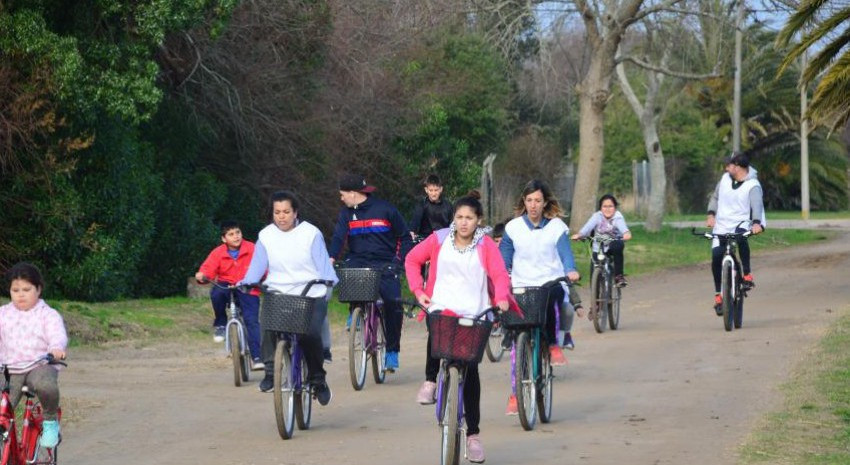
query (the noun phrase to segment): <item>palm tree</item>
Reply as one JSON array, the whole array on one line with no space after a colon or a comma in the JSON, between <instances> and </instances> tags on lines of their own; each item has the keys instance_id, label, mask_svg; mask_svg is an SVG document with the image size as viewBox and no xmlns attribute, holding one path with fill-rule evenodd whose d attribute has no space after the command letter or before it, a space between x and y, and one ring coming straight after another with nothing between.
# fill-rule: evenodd
<instances>
[{"instance_id":1,"label":"palm tree","mask_svg":"<svg viewBox=\"0 0 850 465\"><path fill-rule=\"evenodd\" d=\"M850 96L850 20L850 4L837 0L803 0L777 36L776 43L779 47L787 46L798 33L802 35L801 41L790 49L779 70L780 74L796 59L815 45L823 46L809 61L802 75L801 84L808 85L820 77L809 108L809 115L815 123L824 124L833 130L842 125L850 118L850 106L847 101Z\"/></svg>"}]
</instances>

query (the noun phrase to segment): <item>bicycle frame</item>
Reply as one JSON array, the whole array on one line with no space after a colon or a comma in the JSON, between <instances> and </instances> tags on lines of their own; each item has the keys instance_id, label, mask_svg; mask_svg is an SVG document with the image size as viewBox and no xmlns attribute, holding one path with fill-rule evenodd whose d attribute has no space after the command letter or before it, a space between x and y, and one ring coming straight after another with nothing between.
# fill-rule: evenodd
<instances>
[{"instance_id":1,"label":"bicycle frame","mask_svg":"<svg viewBox=\"0 0 850 465\"><path fill-rule=\"evenodd\" d=\"M230 301L228 305L228 309L229 319L225 326L229 328L232 325L237 325L239 337L238 340L240 353L244 356L248 355L248 351L245 325L241 313L241 308L236 304L235 289L230 289ZM229 331L225 331L225 348L230 347L230 336Z\"/></svg>"}]
</instances>

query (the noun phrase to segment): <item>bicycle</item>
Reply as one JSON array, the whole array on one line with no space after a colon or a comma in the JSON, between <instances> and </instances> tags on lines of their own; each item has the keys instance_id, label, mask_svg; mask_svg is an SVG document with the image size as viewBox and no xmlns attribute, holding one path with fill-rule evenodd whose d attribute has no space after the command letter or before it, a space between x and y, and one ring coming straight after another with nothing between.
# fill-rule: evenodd
<instances>
[{"instance_id":1,"label":"bicycle","mask_svg":"<svg viewBox=\"0 0 850 465\"><path fill-rule=\"evenodd\" d=\"M250 378L250 372L253 368L253 359L247 343L247 333L242 315L241 309L237 303L236 294L239 287L232 285L223 285L215 281L210 281L211 284L218 288L229 292L229 302L227 308L227 313L229 318L226 324L225 339L225 347L227 352L233 363L234 385L239 388L243 382L248 382Z\"/></svg>"},{"instance_id":2,"label":"bicycle","mask_svg":"<svg viewBox=\"0 0 850 465\"><path fill-rule=\"evenodd\" d=\"M590 283L591 295L591 303L589 316L597 333L603 333L606 329L606 325L612 330L618 329L620 316L621 288L614 284L612 259L605 251L606 246L618 238L608 235L598 234L590 238L590 253L592 270Z\"/></svg>"},{"instance_id":3,"label":"bicycle","mask_svg":"<svg viewBox=\"0 0 850 465\"><path fill-rule=\"evenodd\" d=\"M273 392L276 422L279 434L283 440L289 439L293 436L295 423L301 431L310 428L312 408L313 389L308 380L308 371L302 349L298 343L298 334L318 334L327 312L315 312L315 301L320 298L307 297L310 288L317 283L331 288L334 281L316 279L307 283L300 295L294 295L271 292L266 288L261 315L261 323L263 330L276 332L278 339L275 346L274 359Z\"/></svg>"},{"instance_id":4,"label":"bicycle","mask_svg":"<svg viewBox=\"0 0 850 465\"><path fill-rule=\"evenodd\" d=\"M739 329L742 325L744 300L747 296L748 288L744 285L741 265L736 253L739 240L746 238L753 234L751 230L739 233L729 233L717 234L710 232L697 232L696 228L692 228L692 234L711 240L717 239L725 241L725 248L721 268L721 300L720 311L717 312L718 316L722 316L725 330L730 331L734 328Z\"/></svg>"},{"instance_id":5,"label":"bicycle","mask_svg":"<svg viewBox=\"0 0 850 465\"><path fill-rule=\"evenodd\" d=\"M40 446L40 438L42 431L43 416L40 403L35 399L35 394L31 393L25 385L21 390L26 400L22 419L23 425L20 437L17 433L15 418L15 411L11 405L10 394L10 377L8 365L3 365L2 370L5 381L0 402L0 437L2 437L2 450L0 450L0 465L53 465L57 464L58 447L48 448ZM22 368L26 370L42 363L67 365L66 363L55 359L52 354L48 354ZM58 412L57 420L61 420L61 408Z\"/></svg>"},{"instance_id":6,"label":"bicycle","mask_svg":"<svg viewBox=\"0 0 850 465\"><path fill-rule=\"evenodd\" d=\"M561 282L565 282L567 278L559 278L537 287L514 288L513 293L523 312L523 316L505 312L501 319L503 328L516 332L514 346L517 353L512 367L516 374L516 389L517 405L520 422L524 430L529 431L534 429L538 415L542 423L549 423L552 413L553 375L548 342L542 330L546 324L549 305L549 294L551 286ZM559 301L556 305L562 305Z\"/></svg>"},{"instance_id":7,"label":"bicycle","mask_svg":"<svg viewBox=\"0 0 850 465\"><path fill-rule=\"evenodd\" d=\"M502 345L502 341L504 338L505 332L501 325L497 321L492 328L485 351L487 357L490 362L496 363L500 361L506 349Z\"/></svg>"},{"instance_id":8,"label":"bicycle","mask_svg":"<svg viewBox=\"0 0 850 465\"><path fill-rule=\"evenodd\" d=\"M393 265L388 265L382 268L367 268L337 267L337 273L340 279L338 301L349 303L350 320L349 329L349 370L351 386L357 391L361 391L365 384L367 363L371 360L373 378L376 384L382 384L386 377L385 357L386 353L386 332L383 311L383 302L380 298L380 286L382 273L386 270L391 271L395 269Z\"/></svg>"},{"instance_id":9,"label":"bicycle","mask_svg":"<svg viewBox=\"0 0 850 465\"><path fill-rule=\"evenodd\" d=\"M461 444L465 444L466 430L464 423L463 389L468 363L480 363L494 322L482 318L489 313L497 314L499 307L491 307L472 318L451 316L438 311L428 314L431 337L431 356L441 359L437 383L435 414L441 433L441 465L457 465L459 461Z\"/></svg>"}]
</instances>

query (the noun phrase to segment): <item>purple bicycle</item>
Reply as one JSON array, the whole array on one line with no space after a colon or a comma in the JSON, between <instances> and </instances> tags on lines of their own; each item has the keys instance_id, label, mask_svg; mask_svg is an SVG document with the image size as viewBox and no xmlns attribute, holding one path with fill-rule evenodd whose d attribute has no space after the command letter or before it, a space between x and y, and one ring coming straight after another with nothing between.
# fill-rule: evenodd
<instances>
[{"instance_id":1,"label":"purple bicycle","mask_svg":"<svg viewBox=\"0 0 850 465\"><path fill-rule=\"evenodd\" d=\"M350 303L349 338L349 370L352 387L359 392L365 385L367 363L371 360L373 378L376 384L382 384L386 377L385 357L386 353L386 336L383 312L383 304L380 298L380 288L381 276L385 269L393 269L389 266L384 268L361 268L339 267L337 273L340 279L338 301Z\"/></svg>"},{"instance_id":2,"label":"purple bicycle","mask_svg":"<svg viewBox=\"0 0 850 465\"><path fill-rule=\"evenodd\" d=\"M266 291L261 314L261 324L264 330L276 331L278 337L274 357L274 382L273 394L276 420L279 433L282 439L289 439L293 436L295 423L301 431L309 429L311 419L313 390L308 381L307 365L304 361L302 350L298 343L298 334L307 334L318 331L326 313L315 311L316 298L306 297L307 293L314 284L322 284L328 287L332 286L334 282L319 279L308 282L300 295L291 295Z\"/></svg>"},{"instance_id":3,"label":"purple bicycle","mask_svg":"<svg viewBox=\"0 0 850 465\"><path fill-rule=\"evenodd\" d=\"M428 314L432 358L441 358L440 369L437 380L436 403L436 415L441 434L441 465L457 465L460 457L460 445L465 443L466 430L464 424L463 395L463 387L468 364L481 362L494 323L483 317L489 313L497 314L499 307L491 307L473 318L459 318L440 311L433 312Z\"/></svg>"}]
</instances>

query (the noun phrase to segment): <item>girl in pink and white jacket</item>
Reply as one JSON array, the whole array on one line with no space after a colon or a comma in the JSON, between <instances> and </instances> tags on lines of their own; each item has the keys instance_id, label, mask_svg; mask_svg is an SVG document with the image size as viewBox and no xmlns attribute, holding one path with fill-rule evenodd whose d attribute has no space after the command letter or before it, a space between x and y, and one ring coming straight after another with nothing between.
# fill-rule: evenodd
<instances>
[{"instance_id":1,"label":"girl in pink and white jacket","mask_svg":"<svg viewBox=\"0 0 850 465\"><path fill-rule=\"evenodd\" d=\"M410 288L421 305L430 311L449 309L461 316L474 316L492 305L498 306L502 312L515 307L511 291L510 279L497 245L478 225L483 213L478 193L474 191L469 195L460 199L454 205L453 223L448 227L434 232L410 251L405 259L405 270ZM467 423L467 445L468 459L472 462L484 462L484 453L479 436L480 406L480 382L477 364L470 363L467 368L463 394L464 407ZM439 369L439 360L431 357L430 336L427 345L426 379L417 396L419 404L431 404L435 402L436 380ZM423 289L422 267L426 262L430 262L428 277Z\"/></svg>"},{"instance_id":2,"label":"girl in pink and white jacket","mask_svg":"<svg viewBox=\"0 0 850 465\"><path fill-rule=\"evenodd\" d=\"M6 277L9 286L11 302L0 307L0 364L7 365L10 373L10 399L14 408L20 398L22 388L25 384L30 391L35 393L42 405L44 421L40 442L43 447L50 448L55 447L59 441L58 408L59 404L58 365L43 364L27 368L32 362L49 353L59 361L65 358L68 339L63 320L60 314L40 299L43 288L43 281L39 269L28 263L19 263L7 270Z\"/></svg>"}]
</instances>

